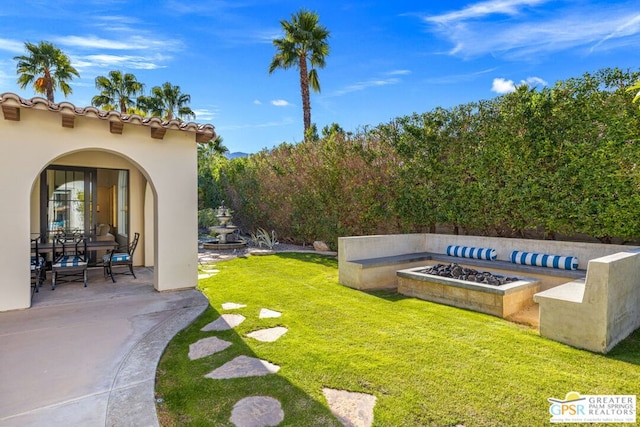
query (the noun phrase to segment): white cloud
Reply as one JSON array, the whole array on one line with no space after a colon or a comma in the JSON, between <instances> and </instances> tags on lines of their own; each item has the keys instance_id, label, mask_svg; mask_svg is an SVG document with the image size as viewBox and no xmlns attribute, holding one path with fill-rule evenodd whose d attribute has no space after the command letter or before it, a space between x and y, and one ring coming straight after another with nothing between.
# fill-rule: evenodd
<instances>
[{"instance_id":1,"label":"white cloud","mask_svg":"<svg viewBox=\"0 0 640 427\"><path fill-rule=\"evenodd\" d=\"M452 47L447 54L465 57L474 57L486 55L503 56L507 58L533 60L541 55L568 50L576 50L580 48L587 53L595 49L604 50L622 47L635 48L640 38L640 15L632 1L604 8L597 5L592 6L570 2L560 2L558 6L544 10L535 10L535 6L547 2L543 0L496 0L475 3L465 8L440 15L423 17L424 21L431 26L432 31L451 43ZM496 19L495 15L507 15L509 19Z\"/></svg>"},{"instance_id":2,"label":"white cloud","mask_svg":"<svg viewBox=\"0 0 640 427\"><path fill-rule=\"evenodd\" d=\"M15 73L15 68L11 69L11 66L3 61L0 61L0 93L7 92L6 86L12 85L15 81L17 77Z\"/></svg>"},{"instance_id":3,"label":"white cloud","mask_svg":"<svg viewBox=\"0 0 640 427\"><path fill-rule=\"evenodd\" d=\"M504 78L494 78L492 85L491 91L500 94L504 94L516 91L516 85L513 80L508 80ZM546 86L548 82L538 77L529 77L525 80L521 80L519 85L533 86L538 85Z\"/></svg>"},{"instance_id":4,"label":"white cloud","mask_svg":"<svg viewBox=\"0 0 640 427\"><path fill-rule=\"evenodd\" d=\"M0 38L0 50L7 51L12 53L21 54L26 54L24 42L21 42L14 40Z\"/></svg>"},{"instance_id":5,"label":"white cloud","mask_svg":"<svg viewBox=\"0 0 640 427\"><path fill-rule=\"evenodd\" d=\"M401 75L407 75L411 74L411 71L409 70L402 69L400 70L394 70L386 73L384 74L390 76Z\"/></svg>"},{"instance_id":6,"label":"white cloud","mask_svg":"<svg viewBox=\"0 0 640 427\"><path fill-rule=\"evenodd\" d=\"M97 49L124 50L142 49L146 46L136 46L129 42L111 40L90 36L83 37L79 36L65 36L63 37L59 37L55 39L56 42L62 45L84 48Z\"/></svg>"},{"instance_id":7,"label":"white cloud","mask_svg":"<svg viewBox=\"0 0 640 427\"><path fill-rule=\"evenodd\" d=\"M218 114L218 110L216 109L212 110L203 108L204 109L193 109L194 114L195 112L196 117L196 121L200 122L209 121L213 120Z\"/></svg>"},{"instance_id":8,"label":"white cloud","mask_svg":"<svg viewBox=\"0 0 640 427\"><path fill-rule=\"evenodd\" d=\"M442 24L480 18L490 15L497 14L514 15L518 14L521 6L533 6L547 2L549 0L494 0L476 3L458 11L450 12L445 14L427 17L426 20L436 23Z\"/></svg>"},{"instance_id":9,"label":"white cloud","mask_svg":"<svg viewBox=\"0 0 640 427\"><path fill-rule=\"evenodd\" d=\"M292 105L288 102L288 101L280 99L276 100L272 100L271 103L273 105L279 107L284 107Z\"/></svg>"},{"instance_id":10,"label":"white cloud","mask_svg":"<svg viewBox=\"0 0 640 427\"><path fill-rule=\"evenodd\" d=\"M121 55L98 54L84 56L72 59L72 62L77 69L83 69L95 67L100 68L125 68L151 70L167 67L160 62L165 62L172 58L160 55L149 56Z\"/></svg>"},{"instance_id":11,"label":"white cloud","mask_svg":"<svg viewBox=\"0 0 640 427\"><path fill-rule=\"evenodd\" d=\"M515 83L511 80L507 80L503 78L494 78L492 86L491 91L495 92L499 94L504 94L516 91L515 90Z\"/></svg>"},{"instance_id":12,"label":"white cloud","mask_svg":"<svg viewBox=\"0 0 640 427\"><path fill-rule=\"evenodd\" d=\"M174 51L182 49L182 42L175 40L165 40L158 38L134 34L127 36L125 41L102 38L90 35L88 36L71 36L57 37L53 40L58 44L76 48L96 50L94 49L131 51L132 50Z\"/></svg>"},{"instance_id":13,"label":"white cloud","mask_svg":"<svg viewBox=\"0 0 640 427\"><path fill-rule=\"evenodd\" d=\"M425 82L431 84L447 84L464 82L469 81L474 81L478 76L490 73L496 70L496 68L492 68L484 70L465 74L449 74L439 77L434 77L425 79Z\"/></svg>"},{"instance_id":14,"label":"white cloud","mask_svg":"<svg viewBox=\"0 0 640 427\"><path fill-rule=\"evenodd\" d=\"M599 41L591 50L594 50L601 45L606 42L610 40L623 38L628 36L632 36L640 33L640 14L636 14L636 15L627 20L628 21L621 22L621 24Z\"/></svg>"},{"instance_id":15,"label":"white cloud","mask_svg":"<svg viewBox=\"0 0 640 427\"><path fill-rule=\"evenodd\" d=\"M521 84L526 84L530 86L540 85L543 86L547 86L548 84L546 81L541 78L537 77L529 77L525 80L521 81Z\"/></svg>"},{"instance_id":16,"label":"white cloud","mask_svg":"<svg viewBox=\"0 0 640 427\"><path fill-rule=\"evenodd\" d=\"M340 96L353 92L361 91L370 88L397 84L401 82L401 79L397 77L387 77L385 78L374 78L364 81L357 82L335 91L327 96L329 97ZM397 70L386 73L382 73L386 76L394 76L407 74L411 73L406 70Z\"/></svg>"},{"instance_id":17,"label":"white cloud","mask_svg":"<svg viewBox=\"0 0 640 427\"><path fill-rule=\"evenodd\" d=\"M253 104L256 105L262 105L262 102L259 100L257 99L253 101Z\"/></svg>"}]
</instances>

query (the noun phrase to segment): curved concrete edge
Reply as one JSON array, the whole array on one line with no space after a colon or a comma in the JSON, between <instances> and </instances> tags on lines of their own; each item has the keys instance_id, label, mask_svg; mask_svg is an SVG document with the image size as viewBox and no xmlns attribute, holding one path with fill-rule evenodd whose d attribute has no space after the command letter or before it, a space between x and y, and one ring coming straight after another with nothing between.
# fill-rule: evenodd
<instances>
[{"instance_id":1,"label":"curved concrete edge","mask_svg":"<svg viewBox=\"0 0 640 427\"><path fill-rule=\"evenodd\" d=\"M205 296L198 291L194 291L194 295L182 302L182 308L175 310L175 313L148 332L142 339L138 341L124 359L113 382L109 395L106 411L106 426L159 426L155 402L155 375L160 358L164 350L173 337L180 331L192 323L208 307L209 303Z\"/></svg>"}]
</instances>

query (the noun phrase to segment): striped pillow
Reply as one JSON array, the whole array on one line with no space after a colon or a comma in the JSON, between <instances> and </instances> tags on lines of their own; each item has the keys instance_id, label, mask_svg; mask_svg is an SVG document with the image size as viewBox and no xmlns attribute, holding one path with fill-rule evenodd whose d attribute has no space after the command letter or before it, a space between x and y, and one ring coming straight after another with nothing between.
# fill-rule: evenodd
<instances>
[{"instance_id":1,"label":"striped pillow","mask_svg":"<svg viewBox=\"0 0 640 427\"><path fill-rule=\"evenodd\" d=\"M86 266L87 262L83 258L76 256L64 256L52 266L56 268L65 267L71 267Z\"/></svg>"},{"instance_id":2,"label":"striped pillow","mask_svg":"<svg viewBox=\"0 0 640 427\"><path fill-rule=\"evenodd\" d=\"M470 247L455 245L449 245L446 251L447 255L451 256L468 258L472 258L488 260L496 260L496 249Z\"/></svg>"},{"instance_id":3,"label":"striped pillow","mask_svg":"<svg viewBox=\"0 0 640 427\"><path fill-rule=\"evenodd\" d=\"M510 258L511 262L517 264L537 266L548 267L567 270L578 270L578 258L573 256L569 256L553 255L537 253L532 253L520 251L512 251Z\"/></svg>"}]
</instances>

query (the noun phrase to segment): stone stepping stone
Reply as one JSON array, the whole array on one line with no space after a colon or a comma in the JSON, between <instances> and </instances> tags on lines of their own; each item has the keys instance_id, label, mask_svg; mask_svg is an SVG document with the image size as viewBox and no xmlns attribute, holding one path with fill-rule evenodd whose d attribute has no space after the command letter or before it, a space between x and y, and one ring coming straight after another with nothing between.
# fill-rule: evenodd
<instances>
[{"instance_id":1,"label":"stone stepping stone","mask_svg":"<svg viewBox=\"0 0 640 427\"><path fill-rule=\"evenodd\" d=\"M255 396L243 398L234 405L230 420L236 427L257 427L278 426L284 419L284 412L279 401L271 397L265 396Z\"/></svg>"},{"instance_id":2,"label":"stone stepping stone","mask_svg":"<svg viewBox=\"0 0 640 427\"><path fill-rule=\"evenodd\" d=\"M260 359L242 355L226 363L220 367L205 375L206 378L217 379L223 379L240 378L258 376L262 376L278 372L280 367L269 362Z\"/></svg>"},{"instance_id":3,"label":"stone stepping stone","mask_svg":"<svg viewBox=\"0 0 640 427\"><path fill-rule=\"evenodd\" d=\"M274 327L272 328L264 329L251 332L247 334L247 336L255 339L262 342L274 342L277 340L289 330L285 327Z\"/></svg>"},{"instance_id":4,"label":"stone stepping stone","mask_svg":"<svg viewBox=\"0 0 640 427\"><path fill-rule=\"evenodd\" d=\"M238 309L246 307L246 305L245 304L241 304L230 302L226 302L228 303L223 303L222 306L223 309L226 310Z\"/></svg>"},{"instance_id":5,"label":"stone stepping stone","mask_svg":"<svg viewBox=\"0 0 640 427\"><path fill-rule=\"evenodd\" d=\"M375 396L363 393L346 391L327 388L323 388L323 393L328 403L330 410L339 420L345 427L370 427L373 422L373 411L376 400Z\"/></svg>"},{"instance_id":6,"label":"stone stepping stone","mask_svg":"<svg viewBox=\"0 0 640 427\"><path fill-rule=\"evenodd\" d=\"M237 314L222 314L219 318L203 327L200 331L219 331L228 330L233 328L239 325L246 319L244 316Z\"/></svg>"},{"instance_id":7,"label":"stone stepping stone","mask_svg":"<svg viewBox=\"0 0 640 427\"><path fill-rule=\"evenodd\" d=\"M262 308L259 314L259 318L277 318L281 317L282 313L280 312L264 308Z\"/></svg>"},{"instance_id":8,"label":"stone stepping stone","mask_svg":"<svg viewBox=\"0 0 640 427\"><path fill-rule=\"evenodd\" d=\"M209 337L207 338L201 339L195 343L191 344L189 347L189 351L188 355L191 361L193 360L208 356L224 350L233 344L227 341L223 340L216 337Z\"/></svg>"}]
</instances>

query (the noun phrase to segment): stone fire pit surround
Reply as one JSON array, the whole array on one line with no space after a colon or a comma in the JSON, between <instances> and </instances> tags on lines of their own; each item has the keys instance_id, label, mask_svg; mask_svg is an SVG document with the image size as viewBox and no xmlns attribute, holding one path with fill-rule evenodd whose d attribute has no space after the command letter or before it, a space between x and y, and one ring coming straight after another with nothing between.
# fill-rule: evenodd
<instances>
[{"instance_id":1,"label":"stone fire pit surround","mask_svg":"<svg viewBox=\"0 0 640 427\"><path fill-rule=\"evenodd\" d=\"M429 301L467 309L506 318L533 305L533 297L540 289L540 282L535 279L520 276L518 280L500 285L493 285L428 274L423 272L428 266L413 268L398 271L398 292L401 294ZM501 276L492 272L487 272L495 276Z\"/></svg>"}]
</instances>

